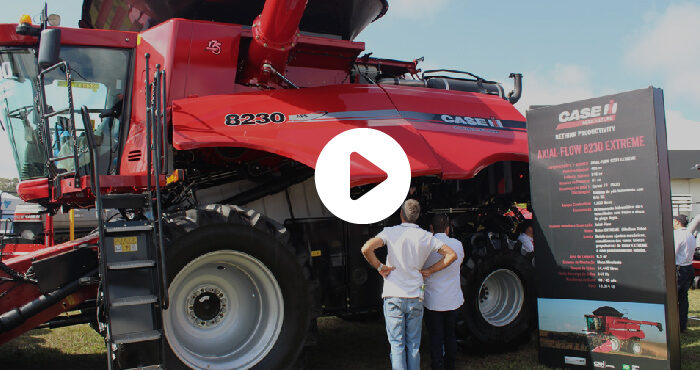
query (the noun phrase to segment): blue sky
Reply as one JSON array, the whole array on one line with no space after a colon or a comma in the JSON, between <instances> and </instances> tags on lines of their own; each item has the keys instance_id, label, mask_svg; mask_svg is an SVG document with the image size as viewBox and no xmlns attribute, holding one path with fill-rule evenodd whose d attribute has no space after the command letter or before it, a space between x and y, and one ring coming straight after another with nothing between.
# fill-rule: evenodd
<instances>
[{"instance_id":1,"label":"blue sky","mask_svg":"<svg viewBox=\"0 0 700 370\"><path fill-rule=\"evenodd\" d=\"M585 332L586 326L585 315L590 314L599 307L610 306L616 309L631 320L659 322L663 325L661 332L654 326L642 325L641 329L646 335L646 339L650 341L666 343L666 335L664 306L660 304L653 304L629 302L613 302L566 299L545 299L539 298L538 303L539 329L543 330L581 333Z\"/></svg>"},{"instance_id":2,"label":"blue sky","mask_svg":"<svg viewBox=\"0 0 700 370\"><path fill-rule=\"evenodd\" d=\"M408 60L425 56L424 69L446 67L469 71L481 76L503 82L507 90L513 86L506 76L512 72L524 73L524 95L517 107L523 112L532 104L555 104L654 85L664 89L670 149L697 149L700 130L700 80L697 76L700 56L700 2L649 0L591 0L583 2L549 0L533 2L513 0L489 1L455 0L389 0L390 10L384 18L368 27L358 38L374 56ZM26 0L3 4L0 22L16 22L21 14L27 13L38 19L44 1ZM48 1L49 12L62 15L62 26L77 27L83 1L65 0ZM0 177L14 176L14 166L2 163L0 167ZM6 135L0 135L0 155L8 158Z\"/></svg>"}]
</instances>

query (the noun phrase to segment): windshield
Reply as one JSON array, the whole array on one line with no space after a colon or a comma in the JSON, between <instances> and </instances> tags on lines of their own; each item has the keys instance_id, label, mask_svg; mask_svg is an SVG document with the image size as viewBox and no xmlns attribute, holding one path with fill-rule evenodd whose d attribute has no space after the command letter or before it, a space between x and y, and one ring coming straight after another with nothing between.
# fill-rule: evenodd
<instances>
[{"instance_id":1,"label":"windshield","mask_svg":"<svg viewBox=\"0 0 700 370\"><path fill-rule=\"evenodd\" d=\"M8 134L21 180L43 177L47 176L47 157L72 157L55 162L58 173L74 171L73 148L73 139L68 130L70 118L67 111L49 118L50 152L46 154L44 132L40 129L38 111L36 107L38 84L37 80L38 70L34 49L0 49L0 120ZM90 114L90 127L94 132L98 146L97 152L101 173L115 173L118 165L120 128L122 123L122 108L126 89L130 57L129 50L65 46L61 50L61 59L67 61L71 67L72 89L75 112L74 120L76 129L79 163L81 169L89 165L85 128L79 112L83 105L88 107ZM46 101L49 112L65 110L68 106L68 92L65 72L56 69L45 76Z\"/></svg>"}]
</instances>

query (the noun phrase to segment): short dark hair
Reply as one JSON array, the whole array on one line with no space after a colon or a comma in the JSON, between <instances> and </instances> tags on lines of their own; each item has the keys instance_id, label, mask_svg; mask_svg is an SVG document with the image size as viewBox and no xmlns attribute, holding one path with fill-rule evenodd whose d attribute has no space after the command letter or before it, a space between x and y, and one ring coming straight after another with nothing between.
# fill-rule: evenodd
<instances>
[{"instance_id":1,"label":"short dark hair","mask_svg":"<svg viewBox=\"0 0 700 370\"><path fill-rule=\"evenodd\" d=\"M418 220L420 213L420 205L418 201L413 199L407 199L403 204L401 208L401 213L405 221L410 223L414 223Z\"/></svg>"},{"instance_id":2,"label":"short dark hair","mask_svg":"<svg viewBox=\"0 0 700 370\"><path fill-rule=\"evenodd\" d=\"M447 215L442 213L438 213L433 216L432 224L434 233L439 233L444 232L446 228L450 226L449 219Z\"/></svg>"},{"instance_id":3,"label":"short dark hair","mask_svg":"<svg viewBox=\"0 0 700 370\"><path fill-rule=\"evenodd\" d=\"M674 216L674 220L678 221L681 225L683 227L687 227L689 221L687 216L682 214L680 215Z\"/></svg>"},{"instance_id":4,"label":"short dark hair","mask_svg":"<svg viewBox=\"0 0 700 370\"><path fill-rule=\"evenodd\" d=\"M518 224L518 225L516 229L516 233L521 234L526 232L526 231L529 227L533 227L533 223L532 220L527 219Z\"/></svg>"}]
</instances>

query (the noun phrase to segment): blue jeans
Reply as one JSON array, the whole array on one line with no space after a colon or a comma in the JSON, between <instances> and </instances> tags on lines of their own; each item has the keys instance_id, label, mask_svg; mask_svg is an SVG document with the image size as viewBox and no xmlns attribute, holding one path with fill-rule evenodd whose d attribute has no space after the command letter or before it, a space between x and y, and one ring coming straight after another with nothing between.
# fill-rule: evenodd
<instances>
[{"instance_id":1,"label":"blue jeans","mask_svg":"<svg viewBox=\"0 0 700 370\"><path fill-rule=\"evenodd\" d=\"M393 370L420 370L420 357L419 350L421 338L423 311L423 303L417 298L406 298L386 297L383 306L387 334L391 349L391 353L390 357Z\"/></svg>"}]
</instances>

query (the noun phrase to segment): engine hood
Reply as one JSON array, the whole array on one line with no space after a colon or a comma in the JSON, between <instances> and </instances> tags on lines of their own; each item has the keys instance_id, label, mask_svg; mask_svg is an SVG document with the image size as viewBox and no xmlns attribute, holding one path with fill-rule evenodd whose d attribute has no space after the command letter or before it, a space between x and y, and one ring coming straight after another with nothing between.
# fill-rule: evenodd
<instances>
[{"instance_id":1,"label":"engine hood","mask_svg":"<svg viewBox=\"0 0 700 370\"><path fill-rule=\"evenodd\" d=\"M175 100L172 107L173 145L177 150L189 150L206 147L243 147L270 152L287 157L314 168L319 154L328 141L341 132L355 128L373 128L392 136L403 148L408 157L413 177L435 175L447 179L468 179L490 164L501 161L527 161L528 149L524 117L506 101L494 96L472 93L397 86L381 87L374 85L337 85L296 90L281 90L203 97ZM385 173L352 161L353 175L352 186L381 181Z\"/></svg>"}]
</instances>

